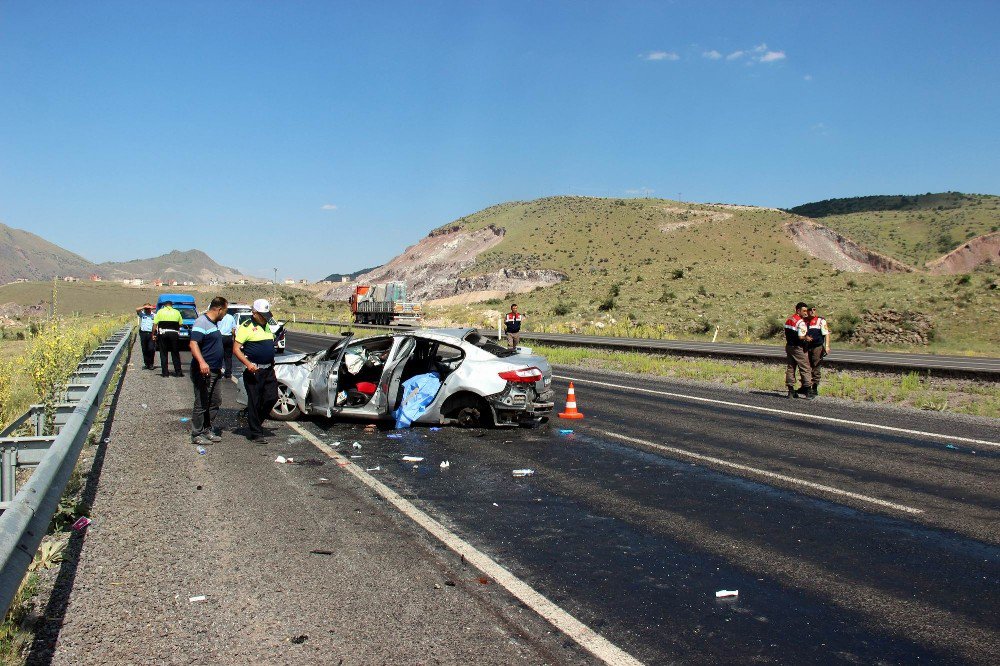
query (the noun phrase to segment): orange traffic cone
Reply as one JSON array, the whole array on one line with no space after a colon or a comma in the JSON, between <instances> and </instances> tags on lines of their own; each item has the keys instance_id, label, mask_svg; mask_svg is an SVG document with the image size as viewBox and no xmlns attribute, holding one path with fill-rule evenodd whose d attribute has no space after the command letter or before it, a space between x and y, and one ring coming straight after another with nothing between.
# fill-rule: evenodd
<instances>
[{"instance_id":1,"label":"orange traffic cone","mask_svg":"<svg viewBox=\"0 0 1000 666\"><path fill-rule=\"evenodd\" d=\"M584 414L577 410L575 395L574 383L570 382L567 398L566 411L559 413L558 416L564 419L580 419L584 418Z\"/></svg>"}]
</instances>

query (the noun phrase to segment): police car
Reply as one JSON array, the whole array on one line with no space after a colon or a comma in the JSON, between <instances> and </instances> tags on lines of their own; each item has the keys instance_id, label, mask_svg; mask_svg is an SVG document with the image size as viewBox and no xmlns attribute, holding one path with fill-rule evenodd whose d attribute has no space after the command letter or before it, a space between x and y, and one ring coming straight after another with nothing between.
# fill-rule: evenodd
<instances>
[{"instance_id":1,"label":"police car","mask_svg":"<svg viewBox=\"0 0 1000 666\"><path fill-rule=\"evenodd\" d=\"M234 317L237 328L252 318L252 306L243 304L230 304L228 307L228 313ZM280 321L272 321L272 329L275 333L275 349L277 353L283 353L286 345L285 336L284 322Z\"/></svg>"}]
</instances>

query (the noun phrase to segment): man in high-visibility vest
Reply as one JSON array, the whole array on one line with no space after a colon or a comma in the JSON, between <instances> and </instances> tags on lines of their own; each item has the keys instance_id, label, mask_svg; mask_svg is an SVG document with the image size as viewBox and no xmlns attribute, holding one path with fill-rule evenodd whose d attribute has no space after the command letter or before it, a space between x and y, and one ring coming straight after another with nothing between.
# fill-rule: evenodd
<instances>
[{"instance_id":1,"label":"man in high-visibility vest","mask_svg":"<svg viewBox=\"0 0 1000 666\"><path fill-rule=\"evenodd\" d=\"M164 378L169 376L167 358L168 353L172 356L174 375L179 377L183 376L179 352L179 332L183 319L181 313L174 308L171 301L165 301L154 317L153 322L153 340L159 348L161 367L161 374Z\"/></svg>"},{"instance_id":2,"label":"man in high-visibility vest","mask_svg":"<svg viewBox=\"0 0 1000 666\"><path fill-rule=\"evenodd\" d=\"M808 351L811 370L811 392L813 396L818 396L818 388L821 377L820 367L822 360L830 351L830 335L826 319L818 315L817 307L809 307L807 322L808 330L808 336L811 340L808 346Z\"/></svg>"},{"instance_id":3,"label":"man in high-visibility vest","mask_svg":"<svg viewBox=\"0 0 1000 666\"><path fill-rule=\"evenodd\" d=\"M808 313L808 307L806 303L800 302L796 304L796 313L786 320L784 327L786 342L785 350L787 359L786 376L785 380L787 385L789 398L798 398L799 394L795 388L796 368L801 378L803 397L810 400L814 398L811 387L812 370L809 363L809 358L806 347L812 341L808 334L808 326L806 320Z\"/></svg>"},{"instance_id":4,"label":"man in high-visibility vest","mask_svg":"<svg viewBox=\"0 0 1000 666\"><path fill-rule=\"evenodd\" d=\"M271 319L270 304L266 299L258 299L253 302L251 319L237 327L234 339L234 355L246 368L242 375L248 402L247 406L248 440L259 440L266 434L263 428L263 424L278 398L278 388L273 366L275 355L274 345L275 337L269 323Z\"/></svg>"}]
</instances>

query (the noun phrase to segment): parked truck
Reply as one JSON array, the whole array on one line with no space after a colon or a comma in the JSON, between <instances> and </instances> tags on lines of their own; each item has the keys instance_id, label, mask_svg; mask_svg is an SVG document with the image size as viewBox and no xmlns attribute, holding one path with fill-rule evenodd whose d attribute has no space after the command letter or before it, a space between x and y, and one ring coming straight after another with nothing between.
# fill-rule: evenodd
<instances>
[{"instance_id":1,"label":"parked truck","mask_svg":"<svg viewBox=\"0 0 1000 666\"><path fill-rule=\"evenodd\" d=\"M384 325L401 324L419 324L422 318L422 308L420 303L407 301L405 282L390 282L384 284L358 285L349 300L355 323Z\"/></svg>"}]
</instances>

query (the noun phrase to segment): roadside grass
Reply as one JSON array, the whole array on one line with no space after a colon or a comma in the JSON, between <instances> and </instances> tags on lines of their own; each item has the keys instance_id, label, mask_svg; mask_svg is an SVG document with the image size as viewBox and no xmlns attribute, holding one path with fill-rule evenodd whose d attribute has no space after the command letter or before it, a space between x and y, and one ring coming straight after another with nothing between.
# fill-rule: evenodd
<instances>
[{"instance_id":1,"label":"roadside grass","mask_svg":"<svg viewBox=\"0 0 1000 666\"><path fill-rule=\"evenodd\" d=\"M906 406L924 410L943 411L995 418L1000 418L1000 384L931 377L916 373L893 375L842 370L824 369L821 390L822 395L858 401ZM750 389L784 393L784 365L751 362L667 356L634 352L621 352L569 347L555 347L532 345L533 350L544 355L553 364L711 382Z\"/></svg>"}]
</instances>

